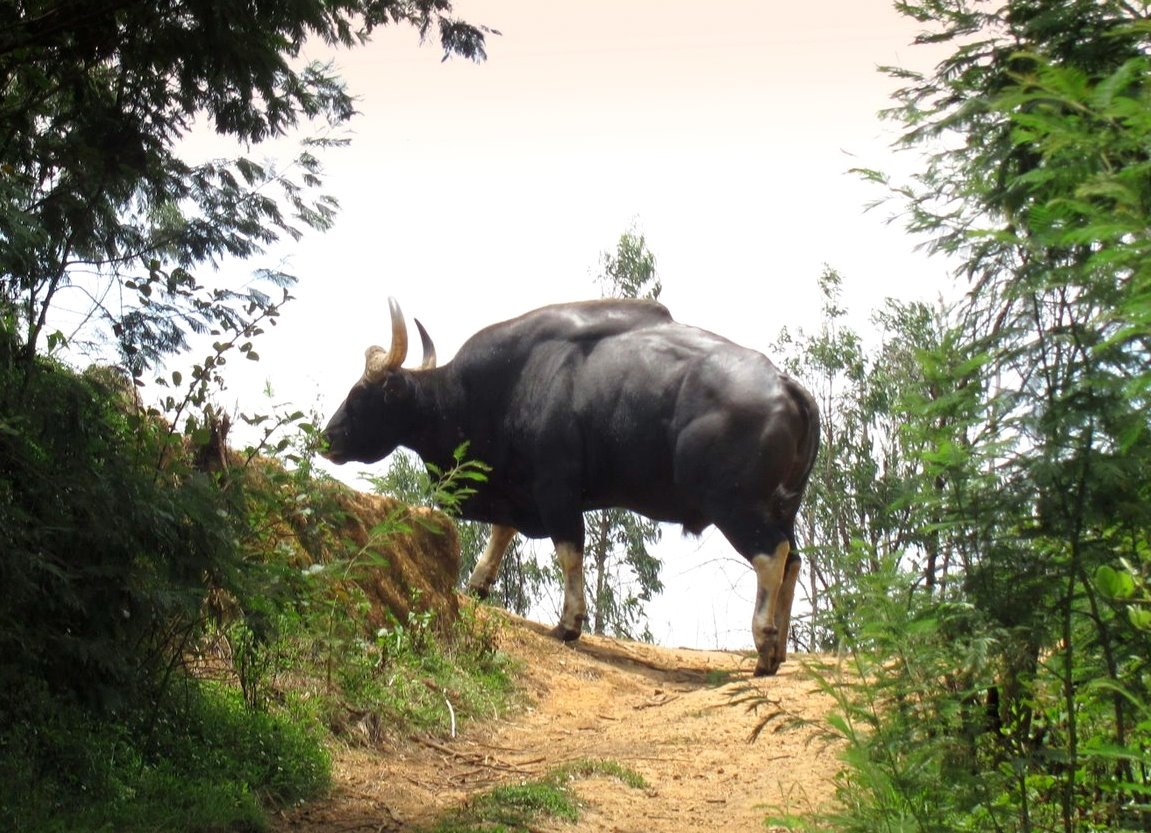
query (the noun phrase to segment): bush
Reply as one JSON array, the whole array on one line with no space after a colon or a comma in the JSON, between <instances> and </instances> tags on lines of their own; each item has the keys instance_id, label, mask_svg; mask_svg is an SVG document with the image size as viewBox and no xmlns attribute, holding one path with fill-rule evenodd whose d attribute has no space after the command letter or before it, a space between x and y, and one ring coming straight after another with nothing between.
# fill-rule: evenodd
<instances>
[{"instance_id":1,"label":"bush","mask_svg":"<svg viewBox=\"0 0 1151 833\"><path fill-rule=\"evenodd\" d=\"M165 423L136 406L130 384L119 383L114 373L86 378L42 359L30 369L0 368L0 628L0 829L37 831L75 829L218 829L238 821L248 828L259 825L261 801L284 801L315 792L325 784L327 765L320 743L283 718L243 708L239 694L195 683L183 668L188 651L207 629L210 594L228 595L243 609L266 613L267 581L260 565L247 561L242 546L249 520L236 490L226 489L215 474L190 466L185 444Z\"/></svg>"},{"instance_id":2,"label":"bush","mask_svg":"<svg viewBox=\"0 0 1151 833\"><path fill-rule=\"evenodd\" d=\"M1129 616L1088 618L1085 605L1074 625L1072 644L1046 647L1038 663L1021 673L1020 636L961 598L933 596L915 588L915 577L889 568L871 576L861 595L852 633L842 633L846 659L837 671L812 669L823 688L838 704L829 726L843 746L844 768L837 780L838 808L798 826L864 833L879 831L1132 831L1147 828L1149 801L1147 750L1151 741L1151 708L1146 693L1147 633L1130 628ZM1101 663L1099 625L1107 627L1115 676L1109 676ZM1111 586L1123 589L1123 598L1138 600L1138 579L1111 578Z\"/></svg>"},{"instance_id":3,"label":"bush","mask_svg":"<svg viewBox=\"0 0 1151 833\"><path fill-rule=\"evenodd\" d=\"M305 597L301 601L322 616L304 616L283 629L283 638L265 648L277 655L268 666L292 670L275 688L275 698L297 708L306 708L309 716L346 741L375 743L389 736L419 731L445 737L459 730L467 721L499 715L514 697L508 657L497 649L498 629L494 619L481 608L466 606L455 623L439 622L431 611L413 610L403 623L393 618L391 625L372 632L346 614L338 640L333 638L322 597Z\"/></svg>"},{"instance_id":4,"label":"bush","mask_svg":"<svg viewBox=\"0 0 1151 833\"><path fill-rule=\"evenodd\" d=\"M169 441L168 430L142 412L125 407L121 394L45 361L29 375L0 375L0 413L7 414L0 426L0 572L0 673L9 684L0 696L0 714L21 704L9 694L22 688L19 680L45 684L53 695L76 699L99 713L111 713L155 700L200 624L207 577L225 583L236 569L235 534L225 497L206 474L188 471L175 475L161 467Z\"/></svg>"},{"instance_id":5,"label":"bush","mask_svg":"<svg viewBox=\"0 0 1151 833\"><path fill-rule=\"evenodd\" d=\"M137 713L122 721L98 719L81 706L63 707L45 691L28 705L26 719L0 732L0 828L18 833L50 833L79 830L110 831L261 829L264 825L264 804L283 804L318 794L328 785L329 760L320 740L304 723L247 709L238 690L184 680L153 713Z\"/></svg>"}]
</instances>

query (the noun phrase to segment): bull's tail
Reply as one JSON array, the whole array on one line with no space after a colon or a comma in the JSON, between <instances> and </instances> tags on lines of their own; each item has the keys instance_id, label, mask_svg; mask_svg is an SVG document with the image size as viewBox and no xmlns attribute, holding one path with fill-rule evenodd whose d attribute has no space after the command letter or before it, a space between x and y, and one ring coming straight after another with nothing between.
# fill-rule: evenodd
<instances>
[{"instance_id":1,"label":"bull's tail","mask_svg":"<svg viewBox=\"0 0 1151 833\"><path fill-rule=\"evenodd\" d=\"M785 525L794 550L794 522L814 468L820 444L821 429L819 407L808 391L790 377L785 377L784 384L789 394L793 399L805 425L805 432L798 446L794 463L787 476L776 489L771 500L772 516Z\"/></svg>"}]
</instances>

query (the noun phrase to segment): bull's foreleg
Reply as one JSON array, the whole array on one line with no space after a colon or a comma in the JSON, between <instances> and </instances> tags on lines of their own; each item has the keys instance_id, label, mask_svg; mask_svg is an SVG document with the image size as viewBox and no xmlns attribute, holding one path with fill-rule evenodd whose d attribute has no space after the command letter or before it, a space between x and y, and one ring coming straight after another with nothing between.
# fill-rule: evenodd
<instances>
[{"instance_id":1,"label":"bull's foreleg","mask_svg":"<svg viewBox=\"0 0 1151 833\"><path fill-rule=\"evenodd\" d=\"M556 542L557 557L563 573L564 583L564 595L563 608L559 623L553 632L556 637L566 641L574 641L580 637L583 625L587 618L582 549L578 546L569 542Z\"/></svg>"},{"instance_id":2,"label":"bull's foreleg","mask_svg":"<svg viewBox=\"0 0 1151 833\"><path fill-rule=\"evenodd\" d=\"M759 655L755 671L756 677L775 674L786 655L787 628L790 620L790 608L799 566L798 559L794 563L794 569L788 558L790 550L789 542L785 540L778 545L773 554L758 554L750 560L757 578L757 593L752 626L753 637Z\"/></svg>"},{"instance_id":3,"label":"bull's foreleg","mask_svg":"<svg viewBox=\"0 0 1151 833\"><path fill-rule=\"evenodd\" d=\"M493 524L485 549L478 561L467 583L467 591L482 599L487 598L498 574L502 559L516 532L513 527Z\"/></svg>"}]
</instances>

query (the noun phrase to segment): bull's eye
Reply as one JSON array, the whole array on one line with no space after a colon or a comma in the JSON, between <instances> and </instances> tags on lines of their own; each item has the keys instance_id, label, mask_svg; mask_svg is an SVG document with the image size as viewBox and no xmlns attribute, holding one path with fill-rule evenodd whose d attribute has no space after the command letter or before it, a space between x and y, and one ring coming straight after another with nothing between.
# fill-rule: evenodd
<instances>
[{"instance_id":1,"label":"bull's eye","mask_svg":"<svg viewBox=\"0 0 1151 833\"><path fill-rule=\"evenodd\" d=\"M393 375L386 378L379 386L379 390L384 402L389 403L402 400L406 391L401 378Z\"/></svg>"}]
</instances>

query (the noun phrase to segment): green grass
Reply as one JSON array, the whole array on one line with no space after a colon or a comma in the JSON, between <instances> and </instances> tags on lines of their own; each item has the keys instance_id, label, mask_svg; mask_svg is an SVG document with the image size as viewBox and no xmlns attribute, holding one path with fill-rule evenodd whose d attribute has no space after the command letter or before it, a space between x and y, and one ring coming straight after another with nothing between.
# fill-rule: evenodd
<instances>
[{"instance_id":1,"label":"green grass","mask_svg":"<svg viewBox=\"0 0 1151 833\"><path fill-rule=\"evenodd\" d=\"M507 658L497 650L493 620L465 609L462 622L432 622L432 614L418 612L379 631L380 615L363 589L373 572L387 566L375 546L398 527L382 524L371 532L368 546L346 539L345 509L308 465L237 467L220 480L196 471L188 453L197 445L134 406L125 411L122 391L90 382L47 360L31 375L0 372L0 399L30 405L11 419L0 419L0 803L1 833L190 833L258 831L266 826L266 808L295 803L326 790L331 766L324 745L332 728L357 729L361 714L382 732L447 734L453 724L498 714L514 699Z\"/></svg>"},{"instance_id":2,"label":"green grass","mask_svg":"<svg viewBox=\"0 0 1151 833\"><path fill-rule=\"evenodd\" d=\"M630 788L640 790L647 789L648 785L644 778L634 771L615 762L601 759L580 759L575 761L564 764L552 771L550 778L560 783L568 783L579 778L602 777L614 778Z\"/></svg>"},{"instance_id":3,"label":"green grass","mask_svg":"<svg viewBox=\"0 0 1151 833\"><path fill-rule=\"evenodd\" d=\"M328 787L329 759L317 732L285 716L248 710L236 689L190 681L149 716L135 715L127 721L96 720L74 706L46 701L30 705L22 721L0 731L0 828L18 833L63 833L67 831L189 831L259 831L266 827L264 807L297 801L321 793Z\"/></svg>"},{"instance_id":4,"label":"green grass","mask_svg":"<svg viewBox=\"0 0 1151 833\"><path fill-rule=\"evenodd\" d=\"M506 712L517 700L513 659L497 649L499 621L465 607L459 620L448 627L440 627L429 614L412 614L407 621L381 630L372 641L362 638L347 639L329 649L335 659L330 685L325 679L325 667L317 663L309 634L297 635L295 647L282 663L292 669L293 683L277 696L324 725L343 740L356 741L350 720L362 727L368 722L383 734L407 735L416 732L445 737L455 728L459 732L470 722L495 717Z\"/></svg>"},{"instance_id":5,"label":"green grass","mask_svg":"<svg viewBox=\"0 0 1151 833\"><path fill-rule=\"evenodd\" d=\"M639 774L613 761L584 759L565 764L553 769L539 779L495 788L472 799L461 808L447 815L425 833L527 833L542 819L556 819L574 824L579 821L581 806L571 785L577 780L594 777L615 778L631 789L645 789L648 785Z\"/></svg>"},{"instance_id":6,"label":"green grass","mask_svg":"<svg viewBox=\"0 0 1151 833\"><path fill-rule=\"evenodd\" d=\"M504 713L516 699L511 659L497 649L499 620L467 608L451 627L437 627L429 615L419 614L376 635L376 640L351 637L323 651L303 627L286 627L281 639L263 644L263 678L248 681L260 696L247 698L237 686L178 677L160 705L141 704L99 716L78 704L54 699L43 686L30 685L19 697L12 693L4 702L20 704L0 722L0 830L15 833L62 833L66 831L208 833L215 831L260 831L266 827L266 808L287 805L325 792L331 764L324 745L333 732L343 741L355 741L365 724L384 735L405 735L416 732L445 736L469 723ZM565 788L555 781L539 794L495 796L489 810L505 805L523 815L540 799L542 811L567 818L573 810L563 804Z\"/></svg>"},{"instance_id":7,"label":"green grass","mask_svg":"<svg viewBox=\"0 0 1151 833\"><path fill-rule=\"evenodd\" d=\"M453 712L458 732L469 722L504 713L516 697L509 658L496 649L496 623L469 610L451 629L434 628L430 617L416 617L379 635L375 643L348 641L337 650L331 687L324 680L325 663L307 665L303 655L281 654L290 672L262 681L261 708L252 708L236 686L188 679L174 683L164 703L97 719L80 707L52 700L46 693L30 690L18 715L0 727L0 830L16 833L95 833L255 831L266 829L266 808L286 805L324 793L329 783L330 761L324 745L333 730L345 742L359 734L353 719L369 715L382 734L449 734ZM564 805L565 788L555 779L535 797L531 792L492 797L489 812L505 805L513 815L529 813L539 798L541 811L567 818L573 810Z\"/></svg>"}]
</instances>

